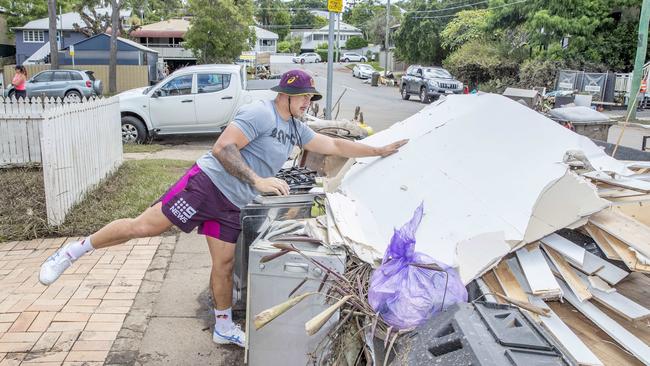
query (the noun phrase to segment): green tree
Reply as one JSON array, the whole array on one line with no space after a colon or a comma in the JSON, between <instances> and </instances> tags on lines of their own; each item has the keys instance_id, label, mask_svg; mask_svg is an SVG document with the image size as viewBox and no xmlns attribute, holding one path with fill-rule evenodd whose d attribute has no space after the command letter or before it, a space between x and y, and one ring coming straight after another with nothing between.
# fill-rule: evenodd
<instances>
[{"instance_id":1,"label":"green tree","mask_svg":"<svg viewBox=\"0 0 650 366\"><path fill-rule=\"evenodd\" d=\"M291 24L291 16L286 5L280 0L258 0L256 3L255 17L258 23L261 27L277 33L280 39L285 39L289 32Z\"/></svg>"},{"instance_id":2,"label":"green tree","mask_svg":"<svg viewBox=\"0 0 650 366\"><path fill-rule=\"evenodd\" d=\"M32 20L48 17L48 2L41 0L0 0L0 6L8 11L5 14L7 21L7 31L9 35L13 36L13 31L9 28L22 26ZM76 0L57 0L57 12L59 12L59 6L64 13L71 11Z\"/></svg>"},{"instance_id":3,"label":"green tree","mask_svg":"<svg viewBox=\"0 0 650 366\"><path fill-rule=\"evenodd\" d=\"M230 63L240 56L242 52L251 48L255 41L255 34L251 27L253 23L253 3L249 0L189 0L189 12L194 15L190 22L191 26L185 36L186 47L192 50L200 63Z\"/></svg>"},{"instance_id":4,"label":"green tree","mask_svg":"<svg viewBox=\"0 0 650 366\"><path fill-rule=\"evenodd\" d=\"M440 34L443 47L448 50L455 50L467 41L483 37L486 33L488 27L488 23L490 15L489 10L483 9L467 10L458 12L454 18L447 24Z\"/></svg>"},{"instance_id":5,"label":"green tree","mask_svg":"<svg viewBox=\"0 0 650 366\"><path fill-rule=\"evenodd\" d=\"M446 55L441 46L441 41L439 35L442 25L437 19L419 19L413 15L407 15L395 35L395 54L400 59L412 63L420 63L428 65L433 64L439 65Z\"/></svg>"},{"instance_id":6,"label":"green tree","mask_svg":"<svg viewBox=\"0 0 650 366\"><path fill-rule=\"evenodd\" d=\"M286 41L282 41L278 42L277 48L277 52L282 53L290 53L291 51L291 43L292 42L284 40Z\"/></svg>"},{"instance_id":7,"label":"green tree","mask_svg":"<svg viewBox=\"0 0 650 366\"><path fill-rule=\"evenodd\" d=\"M347 40L345 45L346 49L359 49L367 46L368 42L364 39L355 35Z\"/></svg>"},{"instance_id":8,"label":"green tree","mask_svg":"<svg viewBox=\"0 0 650 366\"><path fill-rule=\"evenodd\" d=\"M127 7L131 9L138 18L144 17L144 21L143 24L150 24L182 15L183 11L183 3L179 0L127 0Z\"/></svg>"}]
</instances>

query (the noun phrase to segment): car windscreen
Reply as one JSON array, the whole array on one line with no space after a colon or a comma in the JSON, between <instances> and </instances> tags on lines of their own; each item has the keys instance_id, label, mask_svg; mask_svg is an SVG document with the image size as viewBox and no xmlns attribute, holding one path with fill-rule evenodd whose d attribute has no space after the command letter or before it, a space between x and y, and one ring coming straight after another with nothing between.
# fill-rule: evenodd
<instances>
[{"instance_id":1,"label":"car windscreen","mask_svg":"<svg viewBox=\"0 0 650 366\"><path fill-rule=\"evenodd\" d=\"M436 69L425 69L424 73L425 77L440 78L445 78L449 79L453 78L452 76L447 70L435 68Z\"/></svg>"}]
</instances>

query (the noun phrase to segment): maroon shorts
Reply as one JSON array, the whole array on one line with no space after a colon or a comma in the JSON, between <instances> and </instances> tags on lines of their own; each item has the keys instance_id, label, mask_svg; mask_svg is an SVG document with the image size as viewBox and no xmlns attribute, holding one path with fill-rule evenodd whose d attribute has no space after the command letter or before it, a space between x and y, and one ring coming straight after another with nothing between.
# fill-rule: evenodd
<instances>
[{"instance_id":1,"label":"maroon shorts","mask_svg":"<svg viewBox=\"0 0 650 366\"><path fill-rule=\"evenodd\" d=\"M195 227L199 227L198 233L235 244L241 230L240 221L240 210L224 196L207 175L195 164L155 203L162 202L162 212L172 223L186 233L191 232Z\"/></svg>"}]
</instances>

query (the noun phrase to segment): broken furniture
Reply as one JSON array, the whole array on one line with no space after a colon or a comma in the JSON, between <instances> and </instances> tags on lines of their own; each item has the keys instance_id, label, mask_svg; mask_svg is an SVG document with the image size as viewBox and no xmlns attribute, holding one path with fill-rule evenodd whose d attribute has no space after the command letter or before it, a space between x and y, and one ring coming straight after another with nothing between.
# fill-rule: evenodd
<instances>
[{"instance_id":1,"label":"broken furniture","mask_svg":"<svg viewBox=\"0 0 650 366\"><path fill-rule=\"evenodd\" d=\"M585 106L568 106L550 110L549 114L553 120L560 122L569 122L575 127L575 132L579 134L595 140L606 141L608 137L608 132L610 128L615 122L606 115L590 108Z\"/></svg>"},{"instance_id":2,"label":"broken furniture","mask_svg":"<svg viewBox=\"0 0 650 366\"><path fill-rule=\"evenodd\" d=\"M531 89L522 89L518 88L508 87L503 93L502 95L511 99L517 102L523 101L526 106L532 109L538 108L542 101L542 97L537 90Z\"/></svg>"}]
</instances>

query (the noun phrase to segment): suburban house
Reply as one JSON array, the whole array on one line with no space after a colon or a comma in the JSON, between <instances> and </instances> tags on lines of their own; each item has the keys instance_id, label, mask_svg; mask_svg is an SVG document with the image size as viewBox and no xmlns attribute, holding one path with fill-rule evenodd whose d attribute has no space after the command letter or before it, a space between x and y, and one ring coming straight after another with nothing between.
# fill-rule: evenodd
<instances>
[{"instance_id":1,"label":"suburban house","mask_svg":"<svg viewBox=\"0 0 650 366\"><path fill-rule=\"evenodd\" d=\"M31 63L37 63L41 62L49 56L49 20L47 17L31 21L21 27L14 27L13 30L15 35L16 51L16 64ZM70 12L58 15L57 20L57 25L59 49L65 48L72 44L87 38L87 36L75 29L75 24L81 27L87 26L79 14L75 12ZM126 24L131 14L131 10L121 10L120 15L123 24ZM99 8L94 10L99 14L105 14L110 13L110 9L106 8Z\"/></svg>"},{"instance_id":2,"label":"suburban house","mask_svg":"<svg viewBox=\"0 0 650 366\"><path fill-rule=\"evenodd\" d=\"M196 63L196 59L191 50L183 48L184 37L190 26L190 21L186 19L172 19L146 25L132 32L130 36L137 40L141 45L148 47L158 52L159 57L169 68L172 71L180 67ZM254 48L250 51L257 52L268 52L275 53L277 49L277 44L279 37L277 34L252 25L256 35L256 42Z\"/></svg>"},{"instance_id":3,"label":"suburban house","mask_svg":"<svg viewBox=\"0 0 650 366\"><path fill-rule=\"evenodd\" d=\"M130 33L131 36L142 45L158 52L158 57L167 64L170 69L173 70L179 67L196 63L196 58L190 50L183 48L182 44L185 34L189 28L190 22L185 19L171 19L145 25Z\"/></svg>"},{"instance_id":4,"label":"suburban house","mask_svg":"<svg viewBox=\"0 0 650 366\"><path fill-rule=\"evenodd\" d=\"M309 30L291 31L291 37L298 37L302 39L301 51L305 52L314 51L320 43L328 42L329 24L319 29ZM354 36L363 37L363 34L360 29L341 21L335 21L335 45L338 44L339 48L344 48L347 40ZM337 37L340 31L340 38Z\"/></svg>"},{"instance_id":5,"label":"suburban house","mask_svg":"<svg viewBox=\"0 0 650 366\"><path fill-rule=\"evenodd\" d=\"M13 56L15 53L15 43L8 33L6 17L8 11L0 6L0 58L2 57Z\"/></svg>"},{"instance_id":6,"label":"suburban house","mask_svg":"<svg viewBox=\"0 0 650 366\"><path fill-rule=\"evenodd\" d=\"M144 65L148 66L148 71L149 81L155 81L159 79L157 71L158 53L157 51L125 38L117 37L117 65ZM110 54L110 34L106 33L102 33L80 41L74 44L74 59L74 63L78 65L108 65ZM63 48L59 57L61 65L72 65L73 61L73 56L70 55L70 46Z\"/></svg>"},{"instance_id":7,"label":"suburban house","mask_svg":"<svg viewBox=\"0 0 650 366\"><path fill-rule=\"evenodd\" d=\"M253 25L255 32L256 38L256 42L253 51L258 52L264 52L277 53L277 45L279 38L278 34L262 28Z\"/></svg>"}]
</instances>

